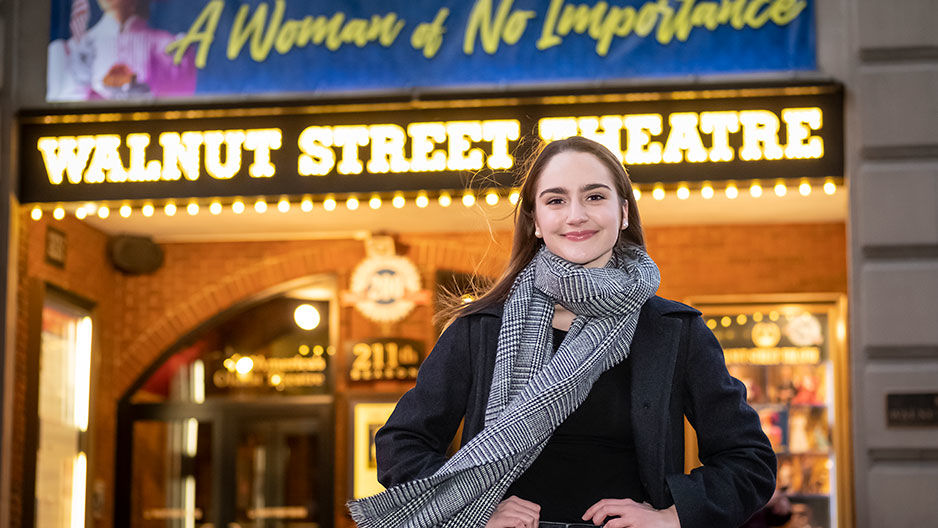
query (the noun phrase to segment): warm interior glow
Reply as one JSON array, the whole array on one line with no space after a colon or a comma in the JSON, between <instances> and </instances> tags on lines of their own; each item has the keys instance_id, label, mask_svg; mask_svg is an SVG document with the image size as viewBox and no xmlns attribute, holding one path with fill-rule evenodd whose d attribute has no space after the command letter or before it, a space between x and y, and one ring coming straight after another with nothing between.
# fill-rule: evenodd
<instances>
[{"instance_id":1,"label":"warm interior glow","mask_svg":"<svg viewBox=\"0 0 938 528\"><path fill-rule=\"evenodd\" d=\"M198 359L193 362L191 375L192 377L192 400L196 403L204 403L205 397L205 379L204 364L201 359Z\"/></svg>"},{"instance_id":2,"label":"warm interior glow","mask_svg":"<svg viewBox=\"0 0 938 528\"><path fill-rule=\"evenodd\" d=\"M71 505L70 528L85 528L85 515L87 463L85 452L79 452L74 459L72 471L72 488Z\"/></svg>"},{"instance_id":3,"label":"warm interior glow","mask_svg":"<svg viewBox=\"0 0 938 528\"><path fill-rule=\"evenodd\" d=\"M74 384L75 389L74 398L74 407L75 424L81 432L87 431L89 419L90 385L90 378L92 343L92 321L90 317L84 317L78 322L76 330Z\"/></svg>"},{"instance_id":4,"label":"warm interior glow","mask_svg":"<svg viewBox=\"0 0 938 528\"><path fill-rule=\"evenodd\" d=\"M191 475L187 475L184 480L185 494L184 512L185 514L185 528L195 528L196 515L195 506L196 494L195 477Z\"/></svg>"},{"instance_id":5,"label":"warm interior glow","mask_svg":"<svg viewBox=\"0 0 938 528\"><path fill-rule=\"evenodd\" d=\"M185 423L185 454L190 457L195 457L197 453L198 429L198 421L194 418L188 418Z\"/></svg>"},{"instance_id":6,"label":"warm interior glow","mask_svg":"<svg viewBox=\"0 0 938 528\"><path fill-rule=\"evenodd\" d=\"M32 209L30 214L32 219L37 221L41 219L42 215L43 214L41 209L37 206Z\"/></svg>"},{"instance_id":7,"label":"warm interior glow","mask_svg":"<svg viewBox=\"0 0 938 528\"><path fill-rule=\"evenodd\" d=\"M248 374L253 369L254 363L250 357L245 356L238 359L235 364L235 369L238 374L243 375Z\"/></svg>"}]
</instances>

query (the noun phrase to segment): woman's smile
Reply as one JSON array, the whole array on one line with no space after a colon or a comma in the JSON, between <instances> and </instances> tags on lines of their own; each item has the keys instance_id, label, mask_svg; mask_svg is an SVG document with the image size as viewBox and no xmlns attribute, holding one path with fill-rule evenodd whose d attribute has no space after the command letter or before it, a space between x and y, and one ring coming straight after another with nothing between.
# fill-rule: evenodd
<instances>
[{"instance_id":1,"label":"woman's smile","mask_svg":"<svg viewBox=\"0 0 938 528\"><path fill-rule=\"evenodd\" d=\"M590 238L599 231L593 230L586 230L584 231L575 231L564 233L562 236L569 240L574 241L581 241L586 240Z\"/></svg>"}]
</instances>

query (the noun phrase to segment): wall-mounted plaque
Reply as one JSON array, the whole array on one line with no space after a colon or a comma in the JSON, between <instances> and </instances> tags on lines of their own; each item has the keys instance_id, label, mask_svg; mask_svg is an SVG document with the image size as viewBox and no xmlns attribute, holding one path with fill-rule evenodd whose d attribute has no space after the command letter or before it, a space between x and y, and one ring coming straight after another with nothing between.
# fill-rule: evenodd
<instances>
[{"instance_id":1,"label":"wall-mounted plaque","mask_svg":"<svg viewBox=\"0 0 938 528\"><path fill-rule=\"evenodd\" d=\"M899 394L887 394L886 401L887 427L938 427L938 393L901 393Z\"/></svg>"}]
</instances>

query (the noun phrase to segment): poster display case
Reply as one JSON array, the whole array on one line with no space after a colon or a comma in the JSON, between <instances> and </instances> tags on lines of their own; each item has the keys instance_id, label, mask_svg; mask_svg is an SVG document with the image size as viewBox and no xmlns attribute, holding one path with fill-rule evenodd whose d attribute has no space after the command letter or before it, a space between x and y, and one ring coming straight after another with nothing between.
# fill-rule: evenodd
<instances>
[{"instance_id":1,"label":"poster display case","mask_svg":"<svg viewBox=\"0 0 938 528\"><path fill-rule=\"evenodd\" d=\"M697 298L687 300L702 312L705 321L723 347L729 373L746 385L748 401L758 413L762 426L778 457L778 487L787 494L792 504L792 518L785 526L792 528L830 528L849 525L850 463L845 334L845 299L839 295L794 296L781 295L772 297Z\"/></svg>"}]
</instances>

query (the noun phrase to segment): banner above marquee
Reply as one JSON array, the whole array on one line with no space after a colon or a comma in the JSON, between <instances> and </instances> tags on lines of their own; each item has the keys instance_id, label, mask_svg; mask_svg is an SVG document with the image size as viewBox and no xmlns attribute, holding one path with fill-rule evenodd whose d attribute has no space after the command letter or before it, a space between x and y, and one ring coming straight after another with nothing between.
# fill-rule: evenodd
<instances>
[{"instance_id":1,"label":"banner above marquee","mask_svg":"<svg viewBox=\"0 0 938 528\"><path fill-rule=\"evenodd\" d=\"M837 178L843 174L842 94L837 85L712 92L664 92L525 99L428 101L321 107L288 107L117 113L22 117L20 133L21 180L18 193L22 202L71 202L87 200L126 200L192 197L265 196L463 189L466 185L511 187L522 160L536 143L582 134L604 144L624 161L636 183L745 179Z\"/></svg>"},{"instance_id":2,"label":"banner above marquee","mask_svg":"<svg viewBox=\"0 0 938 528\"><path fill-rule=\"evenodd\" d=\"M588 85L615 80L816 69L813 0L580 0L390 0L383 2L355 0L52 0L46 100L56 101L160 99L178 97L357 92L388 92L415 89L503 89L507 86Z\"/></svg>"}]
</instances>

